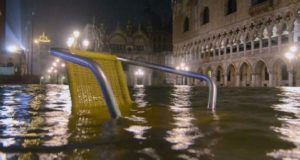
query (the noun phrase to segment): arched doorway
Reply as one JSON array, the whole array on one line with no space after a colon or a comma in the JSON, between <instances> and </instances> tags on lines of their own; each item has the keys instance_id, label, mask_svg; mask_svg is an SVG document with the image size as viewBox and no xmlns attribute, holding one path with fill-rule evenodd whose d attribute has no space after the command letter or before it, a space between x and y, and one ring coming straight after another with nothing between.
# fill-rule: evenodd
<instances>
[{"instance_id":1,"label":"arched doorway","mask_svg":"<svg viewBox=\"0 0 300 160\"><path fill-rule=\"evenodd\" d=\"M233 64L231 64L228 66L227 73L227 86L232 87L236 86L236 69Z\"/></svg>"},{"instance_id":2,"label":"arched doorway","mask_svg":"<svg viewBox=\"0 0 300 160\"><path fill-rule=\"evenodd\" d=\"M273 64L273 66L274 82L273 82L275 86L288 86L288 80L289 80L287 65L283 60L279 59Z\"/></svg>"},{"instance_id":3,"label":"arched doorway","mask_svg":"<svg viewBox=\"0 0 300 160\"><path fill-rule=\"evenodd\" d=\"M216 72L216 80L218 85L222 86L226 85L224 83L224 71L222 67L223 66L218 66Z\"/></svg>"},{"instance_id":4,"label":"arched doorway","mask_svg":"<svg viewBox=\"0 0 300 160\"><path fill-rule=\"evenodd\" d=\"M241 66L240 69L240 86L247 87L245 86L250 86L251 84L251 69L250 65L244 62Z\"/></svg>"},{"instance_id":5,"label":"arched doorway","mask_svg":"<svg viewBox=\"0 0 300 160\"><path fill-rule=\"evenodd\" d=\"M261 87L264 86L268 86L269 80L269 72L267 67L265 63L266 62L264 62L260 60L260 61L257 62L255 67L256 79L255 86Z\"/></svg>"}]
</instances>

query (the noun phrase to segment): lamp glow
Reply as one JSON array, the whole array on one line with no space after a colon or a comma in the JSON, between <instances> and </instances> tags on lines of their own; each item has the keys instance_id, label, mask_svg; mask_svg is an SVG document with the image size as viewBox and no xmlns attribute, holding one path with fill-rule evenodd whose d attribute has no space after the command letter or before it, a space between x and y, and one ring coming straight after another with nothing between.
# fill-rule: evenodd
<instances>
[{"instance_id":1,"label":"lamp glow","mask_svg":"<svg viewBox=\"0 0 300 160\"><path fill-rule=\"evenodd\" d=\"M136 77L137 76L144 76L144 74L145 74L143 70L139 69L135 72Z\"/></svg>"},{"instance_id":2,"label":"lamp glow","mask_svg":"<svg viewBox=\"0 0 300 160\"><path fill-rule=\"evenodd\" d=\"M293 53L289 52L285 54L285 56L288 60L292 60L296 57L295 56Z\"/></svg>"},{"instance_id":3,"label":"lamp glow","mask_svg":"<svg viewBox=\"0 0 300 160\"><path fill-rule=\"evenodd\" d=\"M90 43L89 40L85 39L85 41L84 39L82 43L84 47L88 47Z\"/></svg>"},{"instance_id":4,"label":"lamp glow","mask_svg":"<svg viewBox=\"0 0 300 160\"><path fill-rule=\"evenodd\" d=\"M74 37L77 38L80 36L80 32L76 30L73 32Z\"/></svg>"},{"instance_id":5,"label":"lamp glow","mask_svg":"<svg viewBox=\"0 0 300 160\"><path fill-rule=\"evenodd\" d=\"M73 37L69 37L67 41L67 45L68 47L72 47L73 46L75 42L75 38Z\"/></svg>"},{"instance_id":6,"label":"lamp glow","mask_svg":"<svg viewBox=\"0 0 300 160\"><path fill-rule=\"evenodd\" d=\"M291 52L295 52L299 49L295 46L292 46L290 49Z\"/></svg>"},{"instance_id":7,"label":"lamp glow","mask_svg":"<svg viewBox=\"0 0 300 160\"><path fill-rule=\"evenodd\" d=\"M7 47L7 51L11 53L17 52L19 48L17 46L13 45Z\"/></svg>"}]
</instances>

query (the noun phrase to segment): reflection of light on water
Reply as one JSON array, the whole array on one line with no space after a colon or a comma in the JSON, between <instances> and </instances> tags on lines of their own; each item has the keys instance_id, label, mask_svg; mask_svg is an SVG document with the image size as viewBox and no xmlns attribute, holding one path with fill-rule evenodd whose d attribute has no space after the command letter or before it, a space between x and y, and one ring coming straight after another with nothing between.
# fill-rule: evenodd
<instances>
[{"instance_id":1,"label":"reflection of light on water","mask_svg":"<svg viewBox=\"0 0 300 160\"><path fill-rule=\"evenodd\" d=\"M141 124L146 124L147 122L147 120L143 117L135 115L131 115L130 117L124 117L127 119L139 125L132 125L127 128L125 128L125 130L134 134L134 138L141 140L146 140L146 137L143 135L145 134L147 130L151 129L153 127L148 126L144 126ZM145 89L143 85L137 85L139 86L135 86L134 91L133 97L135 102L137 105L137 107L142 108L146 107L148 103L145 99ZM135 110L131 110L135 112L133 113L140 114L144 113L145 112Z\"/></svg>"},{"instance_id":2,"label":"reflection of light on water","mask_svg":"<svg viewBox=\"0 0 300 160\"><path fill-rule=\"evenodd\" d=\"M296 147L296 148L289 150L277 150L267 154L275 158L294 160L292 159L299 159L300 155L300 95L300 88L282 88L283 93L279 96L283 96L280 100L284 103L272 106L275 110L287 113L291 113L296 117L282 116L278 117L278 121L279 119L283 124L279 127L272 127L272 129L276 132L280 133L282 135L281 138L288 141L293 143Z\"/></svg>"},{"instance_id":3,"label":"reflection of light on water","mask_svg":"<svg viewBox=\"0 0 300 160\"><path fill-rule=\"evenodd\" d=\"M150 148L144 148L146 149L139 150L138 153L141 153L146 155L150 157L155 160L160 160L161 158L160 157L155 150L156 149Z\"/></svg>"},{"instance_id":4,"label":"reflection of light on water","mask_svg":"<svg viewBox=\"0 0 300 160\"><path fill-rule=\"evenodd\" d=\"M140 126L134 125L132 126L128 127L130 128L126 128L124 129L130 132L134 133L134 137L137 139L145 140L147 138L143 136L147 130L151 129L151 127L149 126Z\"/></svg>"},{"instance_id":5,"label":"reflection of light on water","mask_svg":"<svg viewBox=\"0 0 300 160\"><path fill-rule=\"evenodd\" d=\"M48 133L51 137L51 139L47 140L43 145L50 146L64 145L68 143L68 136L69 138L68 129L68 122L69 122L67 117L69 117L71 112L71 107L72 107L70 95L68 86L58 85L57 86L53 85L55 86L50 86L46 94L46 101L49 102L45 104L45 108L47 109L51 109L51 110L55 109L56 111L49 112L45 112L45 118L46 116L45 123L50 127L47 127ZM59 115L61 116L56 116Z\"/></svg>"},{"instance_id":6,"label":"reflection of light on water","mask_svg":"<svg viewBox=\"0 0 300 160\"><path fill-rule=\"evenodd\" d=\"M138 85L140 86L135 86L134 91L133 97L135 102L138 106L139 107L145 107L148 103L149 102L145 101L145 89L143 85Z\"/></svg>"},{"instance_id":7,"label":"reflection of light on water","mask_svg":"<svg viewBox=\"0 0 300 160\"><path fill-rule=\"evenodd\" d=\"M0 87L0 100L4 105L0 106L0 126L1 128L0 133L2 137L0 141L1 146L6 147L10 147L15 146L27 148L28 147L34 147L43 145L46 146L58 146L67 144L68 132L68 120L71 108L69 91L67 87L63 86L52 87L48 85L46 91L39 86L31 85L29 86L8 86Z\"/></svg>"},{"instance_id":8,"label":"reflection of light on water","mask_svg":"<svg viewBox=\"0 0 300 160\"><path fill-rule=\"evenodd\" d=\"M172 149L177 150L185 150L195 143L194 141L198 138L203 136L200 132L198 127L194 126L192 122L195 119L191 113L191 107L190 109L191 104L190 99L191 93L191 87L187 86L175 86L174 91L172 95L173 100L172 101L172 106L170 106L170 109L174 114L173 118L175 122L172 124L176 127L172 129L168 131L167 130L168 135L165 139L169 142L173 144Z\"/></svg>"}]
</instances>

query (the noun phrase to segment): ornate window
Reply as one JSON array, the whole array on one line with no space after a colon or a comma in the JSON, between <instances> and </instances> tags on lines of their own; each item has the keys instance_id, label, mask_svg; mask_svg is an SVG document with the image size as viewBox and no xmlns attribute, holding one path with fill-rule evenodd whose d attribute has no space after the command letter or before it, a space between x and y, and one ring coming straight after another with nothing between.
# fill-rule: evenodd
<instances>
[{"instance_id":1,"label":"ornate window","mask_svg":"<svg viewBox=\"0 0 300 160\"><path fill-rule=\"evenodd\" d=\"M227 8L226 15L228 15L237 11L237 4L236 0L228 0L227 3Z\"/></svg>"},{"instance_id":2,"label":"ornate window","mask_svg":"<svg viewBox=\"0 0 300 160\"><path fill-rule=\"evenodd\" d=\"M189 31L189 19L187 16L184 20L184 24L183 29L184 27L183 31L185 32Z\"/></svg>"},{"instance_id":3,"label":"ornate window","mask_svg":"<svg viewBox=\"0 0 300 160\"><path fill-rule=\"evenodd\" d=\"M209 23L210 16L209 13L209 8L207 7L205 7L203 11L203 18L202 16L203 20L202 18L202 24L206 24Z\"/></svg>"}]
</instances>

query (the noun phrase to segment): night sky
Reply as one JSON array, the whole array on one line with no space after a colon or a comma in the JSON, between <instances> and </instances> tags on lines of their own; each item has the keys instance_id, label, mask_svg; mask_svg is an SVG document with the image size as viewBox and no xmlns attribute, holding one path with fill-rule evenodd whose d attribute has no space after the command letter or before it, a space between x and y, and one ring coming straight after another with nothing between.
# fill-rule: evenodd
<instances>
[{"instance_id":1,"label":"night sky","mask_svg":"<svg viewBox=\"0 0 300 160\"><path fill-rule=\"evenodd\" d=\"M129 19L136 24L148 21L144 17L145 11L149 6L158 19L161 17L164 24L163 30L171 31L171 0L22 0L23 16L23 20L24 28L30 28L31 14L33 10L35 14L34 19L34 31L35 37L44 31L52 40L54 46L64 46L68 35L75 29L82 29L86 23L93 23L93 16L96 20L96 24L105 23L109 29L116 27L117 22L124 26ZM155 21L156 19L152 17L152 21Z\"/></svg>"}]
</instances>

